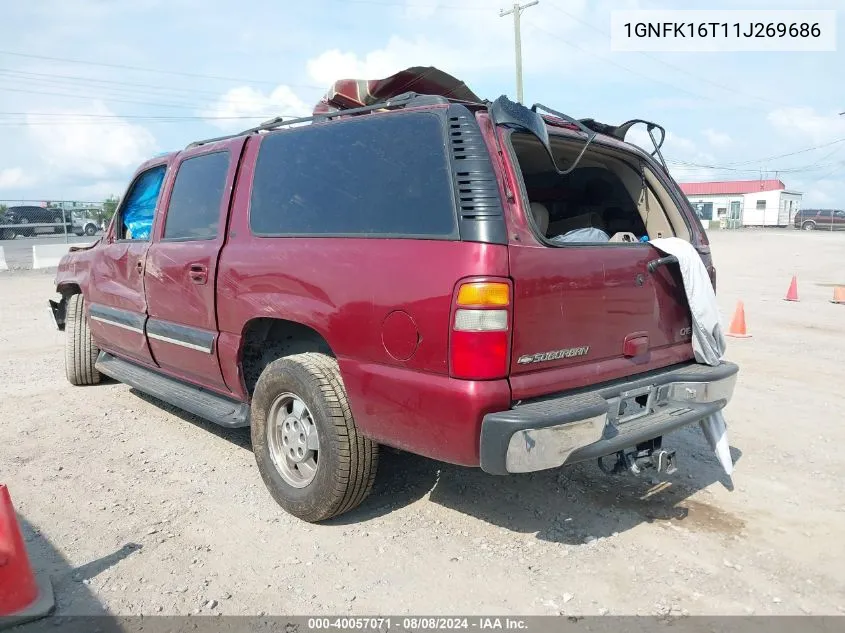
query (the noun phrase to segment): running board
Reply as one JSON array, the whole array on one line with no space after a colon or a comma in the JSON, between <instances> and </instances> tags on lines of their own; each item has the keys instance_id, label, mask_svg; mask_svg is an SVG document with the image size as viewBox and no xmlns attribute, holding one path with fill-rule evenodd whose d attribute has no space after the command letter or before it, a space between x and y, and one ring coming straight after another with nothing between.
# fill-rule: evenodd
<instances>
[{"instance_id":1,"label":"running board","mask_svg":"<svg viewBox=\"0 0 845 633\"><path fill-rule=\"evenodd\" d=\"M98 371L118 381L156 398L222 426L232 428L249 426L250 422L249 406L245 404L165 376L155 371L124 360L101 350L95 366Z\"/></svg>"}]
</instances>

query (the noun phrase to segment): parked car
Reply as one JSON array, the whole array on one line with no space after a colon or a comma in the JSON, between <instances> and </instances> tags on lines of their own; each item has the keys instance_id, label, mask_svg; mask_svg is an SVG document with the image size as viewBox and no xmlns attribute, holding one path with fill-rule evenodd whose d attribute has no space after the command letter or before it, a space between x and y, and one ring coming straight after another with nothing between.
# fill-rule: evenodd
<instances>
[{"instance_id":1,"label":"parked car","mask_svg":"<svg viewBox=\"0 0 845 633\"><path fill-rule=\"evenodd\" d=\"M801 209L795 215L793 223L795 228L799 228L805 230L845 230L845 210L831 209Z\"/></svg>"},{"instance_id":2,"label":"parked car","mask_svg":"<svg viewBox=\"0 0 845 633\"><path fill-rule=\"evenodd\" d=\"M42 233L63 233L72 231L72 225L69 213L59 208L44 207L32 205L9 206L4 215L4 224L10 225L49 224L54 226L16 227L4 227L4 239L13 239L14 236L7 236L12 230L17 234L26 237Z\"/></svg>"},{"instance_id":3,"label":"parked car","mask_svg":"<svg viewBox=\"0 0 845 633\"><path fill-rule=\"evenodd\" d=\"M84 235L93 236L101 229L99 221L81 211L75 210L71 212L73 231L78 237Z\"/></svg>"},{"instance_id":4,"label":"parked car","mask_svg":"<svg viewBox=\"0 0 845 633\"><path fill-rule=\"evenodd\" d=\"M273 121L236 135L192 143L186 149L149 160L138 168L105 235L94 245L72 249L59 263L55 287L62 299L49 301L58 327L67 331L66 376L73 385L91 385L105 375L225 427L250 427L257 467L270 493L285 510L306 521L320 521L353 509L368 496L375 478L380 444L499 475L537 471L610 456L660 468L673 456L662 445L663 435L720 411L732 397L738 367L726 361L714 367L696 363L691 345L691 318L678 265L643 239L677 236L693 244L715 279L706 233L680 189L655 157L624 141L623 129L545 116L502 97L493 102L450 100L458 83L437 93L388 95L376 103L287 122ZM573 244L555 239L585 230L608 237ZM594 137L585 149L585 130Z\"/></svg>"}]
</instances>

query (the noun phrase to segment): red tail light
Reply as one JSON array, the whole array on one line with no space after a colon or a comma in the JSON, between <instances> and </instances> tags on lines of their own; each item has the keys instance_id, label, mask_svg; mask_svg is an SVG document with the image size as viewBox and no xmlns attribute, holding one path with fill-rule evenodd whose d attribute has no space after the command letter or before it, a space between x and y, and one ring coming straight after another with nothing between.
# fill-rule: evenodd
<instances>
[{"instance_id":1,"label":"red tail light","mask_svg":"<svg viewBox=\"0 0 845 633\"><path fill-rule=\"evenodd\" d=\"M512 314L511 305L511 285L507 280L462 281L455 294L450 335L450 375L456 378L474 380L497 379L507 377L509 362L510 332Z\"/></svg>"}]
</instances>

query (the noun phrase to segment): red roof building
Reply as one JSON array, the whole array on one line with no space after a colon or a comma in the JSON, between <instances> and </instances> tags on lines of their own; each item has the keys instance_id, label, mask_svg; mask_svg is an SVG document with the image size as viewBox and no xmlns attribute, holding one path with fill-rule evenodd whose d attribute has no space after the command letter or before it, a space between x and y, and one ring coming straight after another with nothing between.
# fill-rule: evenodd
<instances>
[{"instance_id":1,"label":"red roof building","mask_svg":"<svg viewBox=\"0 0 845 633\"><path fill-rule=\"evenodd\" d=\"M740 226L789 226L800 207L802 194L798 192L787 190L786 185L780 179L697 182L680 183L680 187L702 221L713 222L733 228Z\"/></svg>"},{"instance_id":2,"label":"red roof building","mask_svg":"<svg viewBox=\"0 0 845 633\"><path fill-rule=\"evenodd\" d=\"M697 196L706 195L732 195L749 194L768 191L785 190L786 186L782 181L775 179L759 180L718 181L706 182L678 183L684 194L688 196L693 195Z\"/></svg>"}]
</instances>

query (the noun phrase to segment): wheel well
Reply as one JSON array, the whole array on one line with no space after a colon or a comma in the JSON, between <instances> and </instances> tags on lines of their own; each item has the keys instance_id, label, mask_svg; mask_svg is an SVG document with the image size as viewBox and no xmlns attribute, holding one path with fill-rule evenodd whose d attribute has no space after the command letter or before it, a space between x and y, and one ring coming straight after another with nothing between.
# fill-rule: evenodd
<instances>
[{"instance_id":1,"label":"wheel well","mask_svg":"<svg viewBox=\"0 0 845 633\"><path fill-rule=\"evenodd\" d=\"M71 283L62 284L57 288L57 292L66 300L71 296L75 294L81 294L81 288L77 284Z\"/></svg>"},{"instance_id":2,"label":"wheel well","mask_svg":"<svg viewBox=\"0 0 845 633\"><path fill-rule=\"evenodd\" d=\"M261 372L271 362L281 357L306 352L319 352L334 356L329 344L316 330L296 322L281 319L265 318L257 318L248 322L244 330L241 361L245 386L249 394L252 394Z\"/></svg>"}]
</instances>

